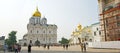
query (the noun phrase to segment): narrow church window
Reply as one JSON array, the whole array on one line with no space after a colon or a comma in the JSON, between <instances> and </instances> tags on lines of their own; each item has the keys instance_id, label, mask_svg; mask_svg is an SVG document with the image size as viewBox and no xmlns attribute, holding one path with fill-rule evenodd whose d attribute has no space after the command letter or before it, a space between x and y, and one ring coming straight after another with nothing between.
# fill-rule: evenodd
<instances>
[{"instance_id":1,"label":"narrow church window","mask_svg":"<svg viewBox=\"0 0 120 53\"><path fill-rule=\"evenodd\" d=\"M32 33L32 30L29 32Z\"/></svg>"},{"instance_id":2,"label":"narrow church window","mask_svg":"<svg viewBox=\"0 0 120 53\"><path fill-rule=\"evenodd\" d=\"M43 41L45 41L45 38L43 38Z\"/></svg>"},{"instance_id":3,"label":"narrow church window","mask_svg":"<svg viewBox=\"0 0 120 53\"><path fill-rule=\"evenodd\" d=\"M97 30L98 32L98 28L96 28Z\"/></svg>"},{"instance_id":4,"label":"narrow church window","mask_svg":"<svg viewBox=\"0 0 120 53\"><path fill-rule=\"evenodd\" d=\"M51 31L48 32L51 33Z\"/></svg>"},{"instance_id":5,"label":"narrow church window","mask_svg":"<svg viewBox=\"0 0 120 53\"><path fill-rule=\"evenodd\" d=\"M119 16L114 17L118 20L119 18L120 20L120 16Z\"/></svg>"},{"instance_id":6,"label":"narrow church window","mask_svg":"<svg viewBox=\"0 0 120 53\"><path fill-rule=\"evenodd\" d=\"M92 39L89 39L90 42L92 42Z\"/></svg>"},{"instance_id":7,"label":"narrow church window","mask_svg":"<svg viewBox=\"0 0 120 53\"><path fill-rule=\"evenodd\" d=\"M94 36L96 36L96 32L94 32Z\"/></svg>"},{"instance_id":8,"label":"narrow church window","mask_svg":"<svg viewBox=\"0 0 120 53\"><path fill-rule=\"evenodd\" d=\"M39 31L36 32L39 33Z\"/></svg>"},{"instance_id":9,"label":"narrow church window","mask_svg":"<svg viewBox=\"0 0 120 53\"><path fill-rule=\"evenodd\" d=\"M42 32L45 33L45 31Z\"/></svg>"},{"instance_id":10,"label":"narrow church window","mask_svg":"<svg viewBox=\"0 0 120 53\"><path fill-rule=\"evenodd\" d=\"M99 31L99 35L101 35L101 31Z\"/></svg>"},{"instance_id":11,"label":"narrow church window","mask_svg":"<svg viewBox=\"0 0 120 53\"><path fill-rule=\"evenodd\" d=\"M117 26L120 26L120 22L117 22Z\"/></svg>"},{"instance_id":12,"label":"narrow church window","mask_svg":"<svg viewBox=\"0 0 120 53\"><path fill-rule=\"evenodd\" d=\"M32 43L32 40L30 40L30 43Z\"/></svg>"}]
</instances>

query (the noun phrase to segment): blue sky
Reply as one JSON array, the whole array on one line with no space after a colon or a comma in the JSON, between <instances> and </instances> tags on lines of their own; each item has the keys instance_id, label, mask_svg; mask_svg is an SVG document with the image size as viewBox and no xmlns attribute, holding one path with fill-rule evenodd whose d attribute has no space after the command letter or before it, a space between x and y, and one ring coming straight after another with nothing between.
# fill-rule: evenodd
<instances>
[{"instance_id":1,"label":"blue sky","mask_svg":"<svg viewBox=\"0 0 120 53\"><path fill-rule=\"evenodd\" d=\"M5 36L7 37L9 32L10 33L13 30L17 31L17 35L16 33L17 39L22 39L23 35L27 33L27 25L29 21L29 19L32 15L36 9L36 5L41 13L43 17L44 16L47 18L48 22L48 24L56 24L58 27L58 41L59 39L60 41L61 37L70 38L70 34L71 36L73 29L74 31L78 24L81 24L83 26L85 26L90 25L99 21L98 14L98 5L97 0L0 0L0 36Z\"/></svg>"}]
</instances>

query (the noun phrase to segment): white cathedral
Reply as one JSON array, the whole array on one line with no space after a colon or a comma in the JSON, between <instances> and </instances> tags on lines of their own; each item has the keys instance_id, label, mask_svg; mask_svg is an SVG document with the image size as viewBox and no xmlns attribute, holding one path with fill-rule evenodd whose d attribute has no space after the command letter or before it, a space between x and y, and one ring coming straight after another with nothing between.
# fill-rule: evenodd
<instances>
[{"instance_id":1,"label":"white cathedral","mask_svg":"<svg viewBox=\"0 0 120 53\"><path fill-rule=\"evenodd\" d=\"M37 7L36 10L32 17L29 19L29 23L27 25L27 31L28 29L27 35L26 33L23 37L23 39L19 40L19 44L22 45L27 45L31 43L33 44L31 45L44 44L56 44L57 42L57 26L54 24L47 24L47 19L45 17L41 17L41 13L39 11Z\"/></svg>"}]
</instances>

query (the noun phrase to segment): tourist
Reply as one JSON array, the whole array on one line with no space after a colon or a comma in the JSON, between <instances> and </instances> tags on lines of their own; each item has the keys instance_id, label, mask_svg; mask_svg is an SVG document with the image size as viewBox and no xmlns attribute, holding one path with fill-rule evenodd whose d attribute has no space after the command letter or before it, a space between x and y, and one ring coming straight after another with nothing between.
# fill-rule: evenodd
<instances>
[{"instance_id":1,"label":"tourist","mask_svg":"<svg viewBox=\"0 0 120 53\"><path fill-rule=\"evenodd\" d=\"M80 44L81 48L82 53L84 48L83 43Z\"/></svg>"},{"instance_id":2,"label":"tourist","mask_svg":"<svg viewBox=\"0 0 120 53\"><path fill-rule=\"evenodd\" d=\"M46 44L44 44L44 50L46 48Z\"/></svg>"},{"instance_id":3,"label":"tourist","mask_svg":"<svg viewBox=\"0 0 120 53\"><path fill-rule=\"evenodd\" d=\"M18 53L18 45L16 44L14 45L15 53Z\"/></svg>"},{"instance_id":4,"label":"tourist","mask_svg":"<svg viewBox=\"0 0 120 53\"><path fill-rule=\"evenodd\" d=\"M65 44L63 44L63 48L65 49Z\"/></svg>"},{"instance_id":5,"label":"tourist","mask_svg":"<svg viewBox=\"0 0 120 53\"><path fill-rule=\"evenodd\" d=\"M51 45L47 45L48 51L50 46Z\"/></svg>"},{"instance_id":6,"label":"tourist","mask_svg":"<svg viewBox=\"0 0 120 53\"><path fill-rule=\"evenodd\" d=\"M4 49L4 53L5 53L8 47L7 44L4 44L3 49Z\"/></svg>"},{"instance_id":7,"label":"tourist","mask_svg":"<svg viewBox=\"0 0 120 53\"><path fill-rule=\"evenodd\" d=\"M66 49L68 49L68 44L66 44Z\"/></svg>"},{"instance_id":8,"label":"tourist","mask_svg":"<svg viewBox=\"0 0 120 53\"><path fill-rule=\"evenodd\" d=\"M84 51L85 53L86 51L86 43L83 43Z\"/></svg>"},{"instance_id":9,"label":"tourist","mask_svg":"<svg viewBox=\"0 0 120 53\"><path fill-rule=\"evenodd\" d=\"M31 44L29 44L28 47L28 53L31 53Z\"/></svg>"},{"instance_id":10,"label":"tourist","mask_svg":"<svg viewBox=\"0 0 120 53\"><path fill-rule=\"evenodd\" d=\"M21 45L18 45L18 52L22 51L21 50Z\"/></svg>"}]
</instances>

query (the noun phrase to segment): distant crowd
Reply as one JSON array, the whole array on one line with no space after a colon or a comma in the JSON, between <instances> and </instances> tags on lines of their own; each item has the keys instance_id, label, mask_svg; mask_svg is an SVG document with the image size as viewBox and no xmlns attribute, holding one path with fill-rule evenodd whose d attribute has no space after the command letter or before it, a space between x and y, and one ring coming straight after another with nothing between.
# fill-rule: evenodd
<instances>
[{"instance_id":1,"label":"distant crowd","mask_svg":"<svg viewBox=\"0 0 120 53\"><path fill-rule=\"evenodd\" d=\"M11 52L14 51L16 53L20 52L21 50L21 45L17 44L11 45L9 46L6 44L3 45L4 53L7 51Z\"/></svg>"},{"instance_id":2,"label":"distant crowd","mask_svg":"<svg viewBox=\"0 0 120 53\"><path fill-rule=\"evenodd\" d=\"M17 44L11 45L9 46L6 44L3 45L4 53L6 53L6 51L18 53L19 52L21 52L21 45ZM81 50L82 52L86 52L86 43L80 43ZM42 44L44 45L40 45L43 46L45 50L46 47L49 51L51 45L47 44ZM70 45L68 44L62 44L63 48L63 49L68 50L68 49ZM31 50L32 44L29 44L28 47L28 53L31 53ZM39 45L38 45L39 48L41 46Z\"/></svg>"}]
</instances>

